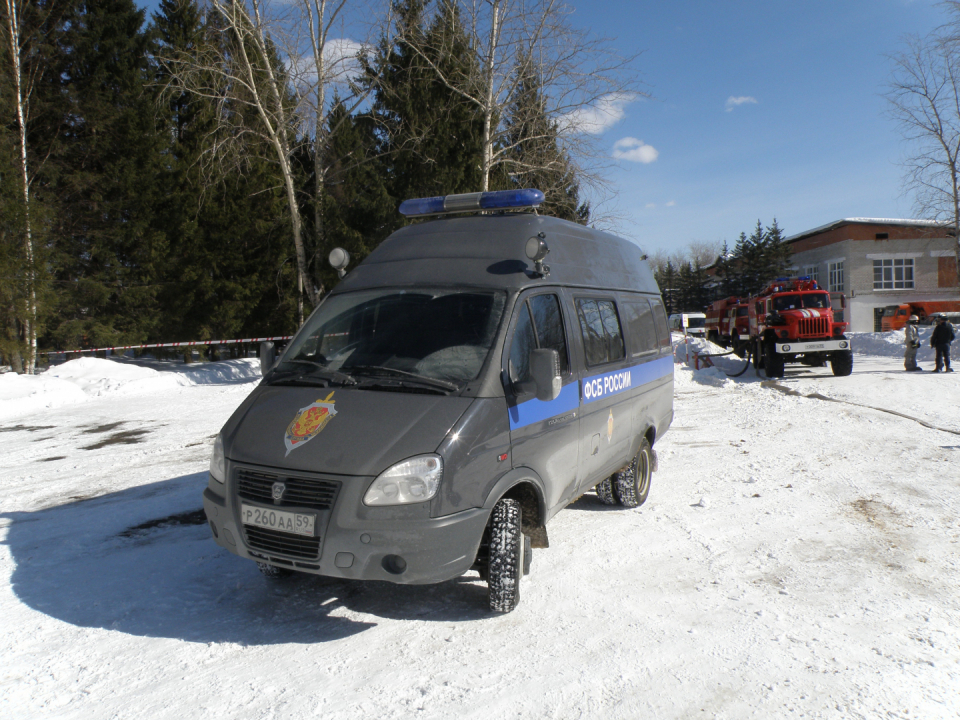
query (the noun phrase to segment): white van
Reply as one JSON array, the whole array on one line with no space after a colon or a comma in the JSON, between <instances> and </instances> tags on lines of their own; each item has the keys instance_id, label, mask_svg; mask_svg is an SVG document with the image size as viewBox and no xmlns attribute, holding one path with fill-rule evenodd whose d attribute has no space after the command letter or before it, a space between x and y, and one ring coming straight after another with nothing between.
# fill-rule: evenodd
<instances>
[{"instance_id":1,"label":"white van","mask_svg":"<svg viewBox=\"0 0 960 720\"><path fill-rule=\"evenodd\" d=\"M687 335L702 337L706 337L706 317L704 313L696 312L684 313L672 314L669 318L669 325L672 332L678 332Z\"/></svg>"}]
</instances>

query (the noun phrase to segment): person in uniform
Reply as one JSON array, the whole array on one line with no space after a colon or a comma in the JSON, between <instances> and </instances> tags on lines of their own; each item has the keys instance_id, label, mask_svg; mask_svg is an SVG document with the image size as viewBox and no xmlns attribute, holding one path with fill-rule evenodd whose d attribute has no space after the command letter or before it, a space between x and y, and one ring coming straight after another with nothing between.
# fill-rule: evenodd
<instances>
[{"instance_id":1,"label":"person in uniform","mask_svg":"<svg viewBox=\"0 0 960 720\"><path fill-rule=\"evenodd\" d=\"M950 366L950 344L956 336L952 326L947 320L945 315L941 314L937 316L936 326L931 336L931 345L936 351L935 367L934 372L940 372L942 368L947 372L954 372Z\"/></svg>"},{"instance_id":2,"label":"person in uniform","mask_svg":"<svg viewBox=\"0 0 960 720\"><path fill-rule=\"evenodd\" d=\"M917 365L916 360L917 351L921 345L919 341L917 325L919 319L917 315L911 315L909 318L905 327L905 342L904 367L906 371L921 371L922 369Z\"/></svg>"}]
</instances>

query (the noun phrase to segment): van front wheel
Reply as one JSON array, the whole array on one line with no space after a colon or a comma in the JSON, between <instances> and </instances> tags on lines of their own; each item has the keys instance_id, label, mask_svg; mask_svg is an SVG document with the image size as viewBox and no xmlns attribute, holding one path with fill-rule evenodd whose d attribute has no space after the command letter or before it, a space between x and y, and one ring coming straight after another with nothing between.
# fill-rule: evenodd
<instances>
[{"instance_id":1,"label":"van front wheel","mask_svg":"<svg viewBox=\"0 0 960 720\"><path fill-rule=\"evenodd\" d=\"M513 499L501 499L494 508L491 516L490 527L489 558L487 577L490 607L493 612L508 613L515 609L520 602L520 581L523 573L524 559L524 544L521 521L521 510L519 502Z\"/></svg>"}]
</instances>

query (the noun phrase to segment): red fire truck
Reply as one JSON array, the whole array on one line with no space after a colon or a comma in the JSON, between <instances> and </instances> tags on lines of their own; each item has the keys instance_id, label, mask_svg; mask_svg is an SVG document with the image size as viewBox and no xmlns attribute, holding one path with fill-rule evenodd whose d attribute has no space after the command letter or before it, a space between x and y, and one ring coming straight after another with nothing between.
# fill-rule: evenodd
<instances>
[{"instance_id":1,"label":"red fire truck","mask_svg":"<svg viewBox=\"0 0 960 720\"><path fill-rule=\"evenodd\" d=\"M707 336L710 341L725 348L732 347L739 352L745 346L749 333L748 304L738 297L729 297L722 300L714 301L706 311L706 322Z\"/></svg>"},{"instance_id":2,"label":"red fire truck","mask_svg":"<svg viewBox=\"0 0 960 720\"><path fill-rule=\"evenodd\" d=\"M763 370L768 378L783 377L785 363L801 363L812 366L823 366L829 361L834 375L845 376L852 373L853 359L850 340L844 335L849 324L836 321L832 307L830 294L809 277L781 278L769 284L762 292L748 300L749 334L749 347L756 367ZM841 305L845 304L845 298L840 297Z\"/></svg>"}]
</instances>

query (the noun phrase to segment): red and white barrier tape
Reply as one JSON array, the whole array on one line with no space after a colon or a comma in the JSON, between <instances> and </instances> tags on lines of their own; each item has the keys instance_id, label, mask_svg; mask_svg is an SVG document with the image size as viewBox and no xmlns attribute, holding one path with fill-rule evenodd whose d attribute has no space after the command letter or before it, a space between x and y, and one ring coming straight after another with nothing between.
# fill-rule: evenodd
<instances>
[{"instance_id":1,"label":"red and white barrier tape","mask_svg":"<svg viewBox=\"0 0 960 720\"><path fill-rule=\"evenodd\" d=\"M153 348L186 347L213 345L228 345L242 343L256 343L268 341L285 340L290 340L294 336L274 336L274 337L222 340L188 341L184 342L130 345L60 351L46 351L38 354L53 355L80 353L92 353L105 351Z\"/></svg>"}]
</instances>

